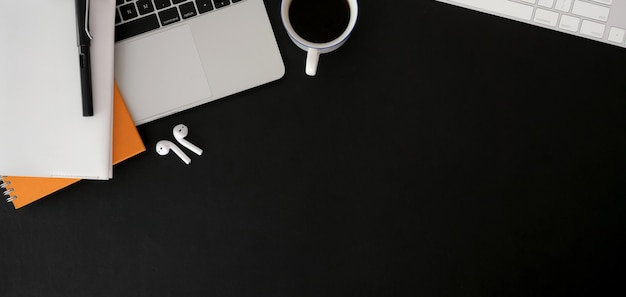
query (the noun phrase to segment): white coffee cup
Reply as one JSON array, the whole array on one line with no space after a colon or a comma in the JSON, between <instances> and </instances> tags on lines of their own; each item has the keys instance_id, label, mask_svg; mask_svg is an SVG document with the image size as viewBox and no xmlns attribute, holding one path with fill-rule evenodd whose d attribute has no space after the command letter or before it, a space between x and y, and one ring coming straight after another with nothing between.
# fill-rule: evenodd
<instances>
[{"instance_id":1,"label":"white coffee cup","mask_svg":"<svg viewBox=\"0 0 626 297\"><path fill-rule=\"evenodd\" d=\"M295 0L282 0L281 7L281 15L284 26L291 40L300 48L307 52L307 55L305 71L307 75L314 76L316 75L320 54L331 52L337 49L344 44L352 32L357 21L358 9L357 0L345 0L348 5L350 14L347 26L343 32L336 38L328 42L318 43L307 40L300 36L294 29L291 22L289 12L291 3Z\"/></svg>"}]
</instances>

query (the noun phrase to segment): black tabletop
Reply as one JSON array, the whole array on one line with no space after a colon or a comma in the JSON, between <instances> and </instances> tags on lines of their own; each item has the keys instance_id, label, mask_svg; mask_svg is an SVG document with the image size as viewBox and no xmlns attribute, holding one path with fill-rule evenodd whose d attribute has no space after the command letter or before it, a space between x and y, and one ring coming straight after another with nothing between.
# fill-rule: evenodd
<instances>
[{"instance_id":1,"label":"black tabletop","mask_svg":"<svg viewBox=\"0 0 626 297\"><path fill-rule=\"evenodd\" d=\"M0 296L524 296L606 296L602 291L622 296L626 247L626 50L620 48L431 1L360 1L360 18L352 36L341 49L321 56L317 78L304 75L305 53L290 41L280 21L280 1L265 1L286 67L283 79L138 127L148 151L115 166L113 181L83 181L16 211L9 203L0 208ZM187 166L173 155L160 156L153 150L157 140L171 139L172 127L182 122L189 127L188 140L205 150Z\"/></svg>"}]
</instances>

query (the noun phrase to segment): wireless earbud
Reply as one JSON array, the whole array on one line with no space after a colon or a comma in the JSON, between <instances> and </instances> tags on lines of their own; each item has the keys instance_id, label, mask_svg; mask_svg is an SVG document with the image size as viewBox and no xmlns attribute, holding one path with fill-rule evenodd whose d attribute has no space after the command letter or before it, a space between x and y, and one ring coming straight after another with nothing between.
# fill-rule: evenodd
<instances>
[{"instance_id":1,"label":"wireless earbud","mask_svg":"<svg viewBox=\"0 0 626 297\"><path fill-rule=\"evenodd\" d=\"M156 150L158 154L163 156L168 154L170 150L174 151L186 164L190 164L191 163L191 159L179 148L173 143L169 141L165 140L162 140L156 143Z\"/></svg>"},{"instance_id":2,"label":"wireless earbud","mask_svg":"<svg viewBox=\"0 0 626 297\"><path fill-rule=\"evenodd\" d=\"M198 155L201 155L204 151L201 149L184 139L188 134L188 127L183 124L178 124L180 125L176 125L173 129L173 134L176 140L181 144Z\"/></svg>"}]
</instances>

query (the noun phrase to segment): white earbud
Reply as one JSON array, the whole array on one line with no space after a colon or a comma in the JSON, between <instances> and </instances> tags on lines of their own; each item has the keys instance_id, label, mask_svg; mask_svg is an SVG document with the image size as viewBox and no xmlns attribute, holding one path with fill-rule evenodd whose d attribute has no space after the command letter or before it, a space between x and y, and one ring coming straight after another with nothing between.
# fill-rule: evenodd
<instances>
[{"instance_id":1,"label":"white earbud","mask_svg":"<svg viewBox=\"0 0 626 297\"><path fill-rule=\"evenodd\" d=\"M158 154L163 156L168 154L170 150L174 151L186 164L190 164L191 163L191 159L179 148L173 143L169 141L165 140L162 140L156 143L156 150Z\"/></svg>"},{"instance_id":2,"label":"white earbud","mask_svg":"<svg viewBox=\"0 0 626 297\"><path fill-rule=\"evenodd\" d=\"M173 134L176 140L184 146L190 150L198 155L202 155L203 151L202 149L201 149L184 139L188 134L188 127L183 124L178 124L180 125L176 125L173 129Z\"/></svg>"}]
</instances>

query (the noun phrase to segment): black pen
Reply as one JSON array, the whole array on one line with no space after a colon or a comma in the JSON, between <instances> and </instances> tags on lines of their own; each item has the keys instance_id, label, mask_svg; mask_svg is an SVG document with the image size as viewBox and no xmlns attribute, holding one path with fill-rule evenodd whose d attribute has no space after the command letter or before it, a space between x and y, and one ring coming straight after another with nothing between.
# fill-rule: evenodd
<instances>
[{"instance_id":1,"label":"black pen","mask_svg":"<svg viewBox=\"0 0 626 297\"><path fill-rule=\"evenodd\" d=\"M83 116L93 116L94 113L93 108L93 98L92 85L91 70L90 47L92 37L89 31L89 0L75 0L77 25L77 34L79 54L80 69L82 96Z\"/></svg>"}]
</instances>

